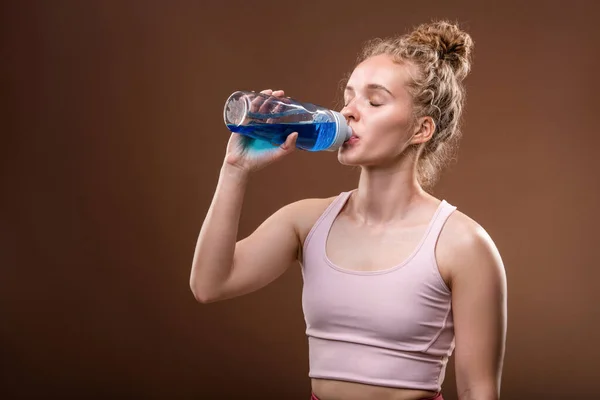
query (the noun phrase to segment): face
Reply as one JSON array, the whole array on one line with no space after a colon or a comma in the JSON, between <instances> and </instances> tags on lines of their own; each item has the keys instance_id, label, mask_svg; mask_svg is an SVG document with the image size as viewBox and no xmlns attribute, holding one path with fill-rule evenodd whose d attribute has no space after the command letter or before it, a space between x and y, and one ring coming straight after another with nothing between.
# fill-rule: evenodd
<instances>
[{"instance_id":1,"label":"face","mask_svg":"<svg viewBox=\"0 0 600 400\"><path fill-rule=\"evenodd\" d=\"M346 118L355 136L345 143L338 151L338 159L342 164L366 166L385 165L399 161L408 146L419 142L420 121L414 121L413 114L412 99L407 89L407 84L411 79L411 73L415 73L412 65L395 63L389 55L378 55L366 59L355 68L346 86L344 96L344 107L341 112Z\"/></svg>"}]
</instances>

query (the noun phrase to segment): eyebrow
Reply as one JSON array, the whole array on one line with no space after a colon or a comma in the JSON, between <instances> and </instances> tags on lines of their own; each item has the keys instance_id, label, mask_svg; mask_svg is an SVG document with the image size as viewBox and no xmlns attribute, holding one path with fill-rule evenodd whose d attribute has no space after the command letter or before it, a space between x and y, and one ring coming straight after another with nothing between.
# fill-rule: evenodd
<instances>
[{"instance_id":1,"label":"eyebrow","mask_svg":"<svg viewBox=\"0 0 600 400\"><path fill-rule=\"evenodd\" d=\"M393 97L395 97L391 92L391 91L384 86L379 84L375 84L373 83L367 85L367 89L374 90L380 90L384 91L388 93ZM349 91L354 92L354 88L350 86L346 86L345 91Z\"/></svg>"}]
</instances>

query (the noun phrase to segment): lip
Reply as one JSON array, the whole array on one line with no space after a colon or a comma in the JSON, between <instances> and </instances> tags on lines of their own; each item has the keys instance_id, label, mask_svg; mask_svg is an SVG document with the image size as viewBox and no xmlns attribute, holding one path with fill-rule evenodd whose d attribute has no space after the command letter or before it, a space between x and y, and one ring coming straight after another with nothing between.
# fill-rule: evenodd
<instances>
[{"instance_id":1,"label":"lip","mask_svg":"<svg viewBox=\"0 0 600 400\"><path fill-rule=\"evenodd\" d=\"M351 145L359 141L359 137L358 136L353 134L344 144Z\"/></svg>"}]
</instances>

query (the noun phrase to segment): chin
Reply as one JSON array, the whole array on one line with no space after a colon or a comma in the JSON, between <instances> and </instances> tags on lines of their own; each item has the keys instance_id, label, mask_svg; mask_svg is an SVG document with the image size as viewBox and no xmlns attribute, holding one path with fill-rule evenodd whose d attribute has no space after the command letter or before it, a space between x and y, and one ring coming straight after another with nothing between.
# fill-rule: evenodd
<instances>
[{"instance_id":1,"label":"chin","mask_svg":"<svg viewBox=\"0 0 600 400\"><path fill-rule=\"evenodd\" d=\"M367 154L364 152L356 148L340 148L337 155L339 163L346 166L357 167L371 167L391 165L397 163L398 159L389 154L375 154L367 152Z\"/></svg>"},{"instance_id":2,"label":"chin","mask_svg":"<svg viewBox=\"0 0 600 400\"><path fill-rule=\"evenodd\" d=\"M343 165L350 166L362 166L368 163L364 156L361 156L361 154L353 149L349 151L345 149L340 149L337 156L339 163Z\"/></svg>"},{"instance_id":3,"label":"chin","mask_svg":"<svg viewBox=\"0 0 600 400\"><path fill-rule=\"evenodd\" d=\"M341 165L350 166L360 166L363 164L359 162L354 160L349 160L348 158L344 157L339 157L338 155L338 160Z\"/></svg>"}]
</instances>

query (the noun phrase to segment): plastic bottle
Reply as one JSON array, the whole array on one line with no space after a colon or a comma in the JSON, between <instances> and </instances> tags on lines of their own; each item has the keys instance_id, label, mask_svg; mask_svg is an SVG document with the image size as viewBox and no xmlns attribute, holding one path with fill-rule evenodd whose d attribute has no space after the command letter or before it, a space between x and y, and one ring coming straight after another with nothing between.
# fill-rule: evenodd
<instances>
[{"instance_id":1,"label":"plastic bottle","mask_svg":"<svg viewBox=\"0 0 600 400\"><path fill-rule=\"evenodd\" d=\"M347 140L351 137L352 132L345 119L340 113L314 104L300 102L290 98L282 98L250 91L236 91L226 101L224 109L224 117L225 123L230 131L267 142L277 146L283 143L288 135L294 132L298 132L296 147L309 151L335 151Z\"/></svg>"}]
</instances>

